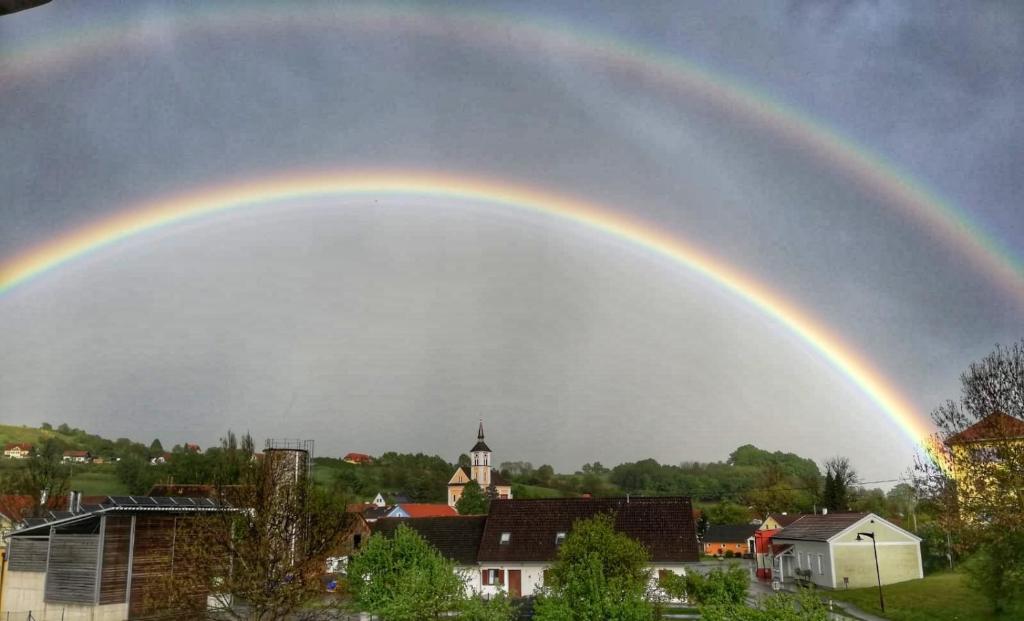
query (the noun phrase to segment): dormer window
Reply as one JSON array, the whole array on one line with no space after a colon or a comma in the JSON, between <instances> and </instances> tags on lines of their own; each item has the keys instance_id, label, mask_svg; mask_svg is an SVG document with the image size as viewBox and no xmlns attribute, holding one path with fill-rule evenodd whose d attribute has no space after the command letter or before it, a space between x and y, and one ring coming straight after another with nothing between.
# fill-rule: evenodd
<instances>
[{"instance_id":1,"label":"dormer window","mask_svg":"<svg viewBox=\"0 0 1024 621\"><path fill-rule=\"evenodd\" d=\"M502 545L506 545L510 543L511 536L511 532L501 532L499 543Z\"/></svg>"},{"instance_id":2,"label":"dormer window","mask_svg":"<svg viewBox=\"0 0 1024 621\"><path fill-rule=\"evenodd\" d=\"M560 545L565 541L566 537L566 533L564 532L557 532L556 535L555 540L555 544L556 546Z\"/></svg>"}]
</instances>

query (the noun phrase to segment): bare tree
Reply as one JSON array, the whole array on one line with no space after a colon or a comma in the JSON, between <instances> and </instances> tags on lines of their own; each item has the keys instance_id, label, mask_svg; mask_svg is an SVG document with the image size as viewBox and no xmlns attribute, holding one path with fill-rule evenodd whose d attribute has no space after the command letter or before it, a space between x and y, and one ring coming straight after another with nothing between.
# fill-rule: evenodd
<instances>
[{"instance_id":1,"label":"bare tree","mask_svg":"<svg viewBox=\"0 0 1024 621\"><path fill-rule=\"evenodd\" d=\"M154 584L147 594L148 607L155 611L166 611L169 618L228 619L260 621L328 618L341 606L339 600L326 597L323 579L329 557L351 553L353 533L359 519L344 512L344 499L330 496L318 489L304 475L296 478L294 470L279 467L268 457L259 465L252 463L241 471L241 485L218 487L217 500L233 508L227 511L197 516L184 524L176 536L173 571Z\"/></svg>"},{"instance_id":2,"label":"bare tree","mask_svg":"<svg viewBox=\"0 0 1024 621\"><path fill-rule=\"evenodd\" d=\"M845 511L849 509L849 504L852 499L851 494L853 488L858 482L858 477L847 457L838 456L828 459L825 463L826 473L822 501L825 507L834 511Z\"/></svg>"}]
</instances>

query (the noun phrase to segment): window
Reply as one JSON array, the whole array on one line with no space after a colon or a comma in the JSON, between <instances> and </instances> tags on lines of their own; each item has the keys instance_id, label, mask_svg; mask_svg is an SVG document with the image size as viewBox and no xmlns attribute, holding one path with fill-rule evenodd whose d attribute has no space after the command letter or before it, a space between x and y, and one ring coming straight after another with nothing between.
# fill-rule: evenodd
<instances>
[{"instance_id":1,"label":"window","mask_svg":"<svg viewBox=\"0 0 1024 621\"><path fill-rule=\"evenodd\" d=\"M798 552L797 555L797 567L798 569L802 569L802 552Z\"/></svg>"},{"instance_id":2,"label":"window","mask_svg":"<svg viewBox=\"0 0 1024 621\"><path fill-rule=\"evenodd\" d=\"M502 546L510 543L511 536L511 532L502 532L500 536L500 540L499 542Z\"/></svg>"},{"instance_id":3,"label":"window","mask_svg":"<svg viewBox=\"0 0 1024 621\"><path fill-rule=\"evenodd\" d=\"M821 554L817 554L818 575L823 575L823 570L822 561L823 557Z\"/></svg>"},{"instance_id":4,"label":"window","mask_svg":"<svg viewBox=\"0 0 1024 621\"><path fill-rule=\"evenodd\" d=\"M566 538L566 533L564 532L558 532L557 534L556 532L555 542L556 546L561 545L564 541Z\"/></svg>"},{"instance_id":5,"label":"window","mask_svg":"<svg viewBox=\"0 0 1024 621\"><path fill-rule=\"evenodd\" d=\"M360 548L362 535L363 534L357 533L353 535L353 545L354 549L358 550Z\"/></svg>"}]
</instances>

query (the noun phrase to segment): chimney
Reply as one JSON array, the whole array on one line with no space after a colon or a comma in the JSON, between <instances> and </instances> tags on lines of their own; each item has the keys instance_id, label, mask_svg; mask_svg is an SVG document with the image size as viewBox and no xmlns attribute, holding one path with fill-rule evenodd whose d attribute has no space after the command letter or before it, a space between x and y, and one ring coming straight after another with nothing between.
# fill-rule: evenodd
<instances>
[{"instance_id":1,"label":"chimney","mask_svg":"<svg viewBox=\"0 0 1024 621\"><path fill-rule=\"evenodd\" d=\"M74 513L78 513L81 509L81 497L82 493L79 491L71 490L68 494L68 504L67 511Z\"/></svg>"}]
</instances>

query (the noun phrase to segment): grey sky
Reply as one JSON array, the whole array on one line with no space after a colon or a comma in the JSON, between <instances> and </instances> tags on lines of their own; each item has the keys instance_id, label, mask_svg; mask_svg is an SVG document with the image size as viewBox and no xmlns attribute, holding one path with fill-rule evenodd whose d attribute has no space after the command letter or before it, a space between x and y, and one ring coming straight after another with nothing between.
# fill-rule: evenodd
<instances>
[{"instance_id":1,"label":"grey sky","mask_svg":"<svg viewBox=\"0 0 1024 621\"><path fill-rule=\"evenodd\" d=\"M264 436L315 437L319 453L421 451L452 458L472 444L476 418L484 416L497 460L524 459L569 470L594 459L610 464L649 456L665 462L721 459L742 442L821 458L847 453L868 479L893 477L910 463L913 447L866 397L785 329L706 280L618 240L535 216L468 204L383 198L256 209L146 234L71 264L0 298L0 420L30 424L64 421L111 436L210 443L228 427ZM278 29L195 35L165 3L56 3L0 19L0 67L22 43L116 20L152 33L153 45L95 57L1 85L0 257L9 257L63 232L149 199L224 182L310 168L418 168L498 178L600 201L695 242L801 305L862 351L923 413L956 392L958 372L997 343L1019 339L1023 308L927 228L775 135L645 82L575 58L509 53L507 47L470 46L458 38ZM1017 3L728 3L519 3L492 7L510 21L535 18L597 31L668 52L762 90L868 146L964 209L1017 253L1024 240L1021 204L1024 14Z\"/></svg>"}]
</instances>

